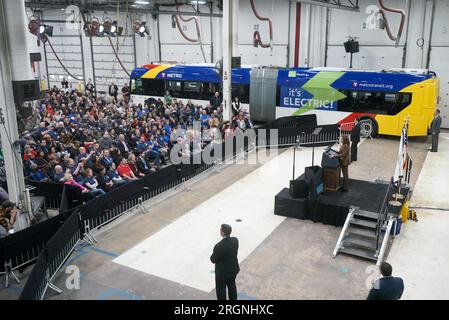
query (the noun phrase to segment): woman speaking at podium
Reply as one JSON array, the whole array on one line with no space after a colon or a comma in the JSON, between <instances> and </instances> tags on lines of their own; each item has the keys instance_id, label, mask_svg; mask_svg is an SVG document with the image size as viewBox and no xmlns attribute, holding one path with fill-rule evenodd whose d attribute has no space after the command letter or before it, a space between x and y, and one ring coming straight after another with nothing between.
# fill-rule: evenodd
<instances>
[{"instance_id":1,"label":"woman speaking at podium","mask_svg":"<svg viewBox=\"0 0 449 320\"><path fill-rule=\"evenodd\" d=\"M338 157L340 161L340 165L343 173L343 192L347 192L349 189L349 173L348 168L350 164L350 141L348 136L347 135L343 135L340 139L340 143L342 144L338 152Z\"/></svg>"}]
</instances>

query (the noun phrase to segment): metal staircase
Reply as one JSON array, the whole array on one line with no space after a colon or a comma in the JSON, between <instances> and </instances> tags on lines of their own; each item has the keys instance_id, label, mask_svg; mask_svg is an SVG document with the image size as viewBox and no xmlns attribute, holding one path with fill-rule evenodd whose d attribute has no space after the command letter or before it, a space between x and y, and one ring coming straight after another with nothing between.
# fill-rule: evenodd
<instances>
[{"instance_id":1,"label":"metal staircase","mask_svg":"<svg viewBox=\"0 0 449 320\"><path fill-rule=\"evenodd\" d=\"M333 253L334 258L339 253L343 253L374 261L379 265L383 260L384 255L387 248L391 230L397 219L388 215L388 202L391 190L391 184L389 184L381 211L377 213L361 210L357 207L351 207Z\"/></svg>"}]
</instances>

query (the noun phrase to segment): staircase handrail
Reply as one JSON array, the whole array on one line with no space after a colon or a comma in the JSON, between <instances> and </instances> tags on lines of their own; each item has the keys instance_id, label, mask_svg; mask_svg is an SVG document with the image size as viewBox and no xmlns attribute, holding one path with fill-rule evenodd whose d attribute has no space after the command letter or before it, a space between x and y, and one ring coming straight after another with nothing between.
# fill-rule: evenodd
<instances>
[{"instance_id":1,"label":"staircase handrail","mask_svg":"<svg viewBox=\"0 0 449 320\"><path fill-rule=\"evenodd\" d=\"M353 217L355 212L358 208L354 207L350 207L349 212L347 216L341 232L333 252L333 257L337 257L336 256L339 250L345 234Z\"/></svg>"},{"instance_id":2,"label":"staircase handrail","mask_svg":"<svg viewBox=\"0 0 449 320\"><path fill-rule=\"evenodd\" d=\"M388 241L392 227L396 220L396 218L391 217L388 222L388 223L385 234L383 240L382 244L378 257L376 265L378 266L382 263L383 259L388 243Z\"/></svg>"},{"instance_id":3,"label":"staircase handrail","mask_svg":"<svg viewBox=\"0 0 449 320\"><path fill-rule=\"evenodd\" d=\"M379 213L378 220L376 228L376 236L377 234L376 243L376 252L379 248L379 243L381 232L382 227L387 218L388 210L388 202L390 194L392 184L390 183L389 182L387 190L385 194L381 209Z\"/></svg>"}]
</instances>

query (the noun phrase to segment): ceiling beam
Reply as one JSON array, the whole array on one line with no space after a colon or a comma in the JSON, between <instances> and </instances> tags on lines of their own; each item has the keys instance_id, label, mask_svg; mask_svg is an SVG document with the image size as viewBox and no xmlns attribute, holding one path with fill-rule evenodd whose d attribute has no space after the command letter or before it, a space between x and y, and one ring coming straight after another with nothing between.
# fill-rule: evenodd
<instances>
[{"instance_id":1,"label":"ceiling beam","mask_svg":"<svg viewBox=\"0 0 449 320\"><path fill-rule=\"evenodd\" d=\"M295 2L301 2L301 3L313 5L326 7L328 8L344 10L356 12L360 12L360 8L358 5L358 0L295 0Z\"/></svg>"},{"instance_id":2,"label":"ceiling beam","mask_svg":"<svg viewBox=\"0 0 449 320\"><path fill-rule=\"evenodd\" d=\"M220 13L192 12L169 10L164 10L153 8L146 8L132 7L126 8L126 4L120 9L127 10L133 13L148 13L158 15L171 15L178 14L188 16L200 16L207 17L222 18L223 15ZM45 9L62 9L66 8L69 4L57 3L49 1L26 1L24 5L28 8L36 9L40 10ZM84 9L90 11L109 11L116 12L118 7L108 4L99 4L89 3Z\"/></svg>"}]
</instances>

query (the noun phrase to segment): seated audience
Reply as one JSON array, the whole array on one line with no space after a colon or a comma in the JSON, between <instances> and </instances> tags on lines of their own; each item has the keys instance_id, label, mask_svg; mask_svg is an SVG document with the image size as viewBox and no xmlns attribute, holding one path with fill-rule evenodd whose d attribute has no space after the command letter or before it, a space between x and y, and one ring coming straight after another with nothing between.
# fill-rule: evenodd
<instances>
[{"instance_id":1,"label":"seated audience","mask_svg":"<svg viewBox=\"0 0 449 320\"><path fill-rule=\"evenodd\" d=\"M86 168L86 177L84 180L84 185L89 191L89 195L93 197L106 194L105 193L105 191L98 187L99 184L96 178L94 177L92 169L88 168L87 170Z\"/></svg>"},{"instance_id":2,"label":"seated audience","mask_svg":"<svg viewBox=\"0 0 449 320\"><path fill-rule=\"evenodd\" d=\"M70 88L63 90L54 87L46 91L36 105L34 111L39 121L37 127L23 134L20 140L25 174L30 179L36 181L48 181L73 185L80 189L85 194L94 196L154 172L169 162L172 149L178 144L182 147L179 153L185 158L201 152L206 145L218 143L233 136L234 129L246 130L253 127L247 114L240 112L234 120L224 124L222 108L218 100L205 106L196 105L191 101L171 97L169 92L164 99L150 99L142 104L136 104L130 99L125 100L119 97L115 100L99 97ZM199 122L201 126L200 132L193 134L193 121ZM189 141L193 136L198 139Z\"/></svg>"}]
</instances>

